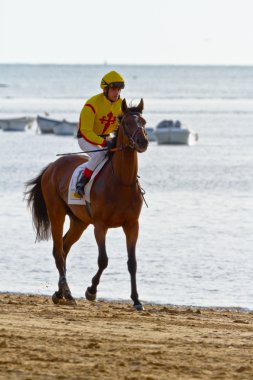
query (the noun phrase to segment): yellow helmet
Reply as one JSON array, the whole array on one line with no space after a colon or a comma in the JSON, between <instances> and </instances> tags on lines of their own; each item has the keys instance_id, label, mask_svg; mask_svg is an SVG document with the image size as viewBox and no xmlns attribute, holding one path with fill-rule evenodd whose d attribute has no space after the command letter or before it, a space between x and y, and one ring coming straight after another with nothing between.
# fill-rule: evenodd
<instances>
[{"instance_id":1,"label":"yellow helmet","mask_svg":"<svg viewBox=\"0 0 253 380\"><path fill-rule=\"evenodd\" d=\"M117 87L123 89L125 85L124 80L124 79L120 74L115 71L111 71L103 76L100 86L102 90L109 86Z\"/></svg>"}]
</instances>

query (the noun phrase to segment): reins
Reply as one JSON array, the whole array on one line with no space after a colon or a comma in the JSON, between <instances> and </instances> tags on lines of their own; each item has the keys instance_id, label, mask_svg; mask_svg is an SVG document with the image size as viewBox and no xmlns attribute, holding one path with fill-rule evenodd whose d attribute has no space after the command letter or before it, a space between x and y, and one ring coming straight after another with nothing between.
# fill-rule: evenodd
<instances>
[{"instance_id":1,"label":"reins","mask_svg":"<svg viewBox=\"0 0 253 380\"><path fill-rule=\"evenodd\" d=\"M137 132L138 132L138 128L142 129L143 131L143 127L138 125L136 130L131 137L128 133L128 132L125 127L125 124L122 123L123 122L126 115L128 114L135 115L139 115L139 113L137 112L128 112L122 117L121 122L121 123L123 127L123 129L130 143L131 144L125 145L127 146L117 148L117 147L109 149L107 148L103 148L85 151L74 152L66 153L56 154L56 156L62 156L75 155L91 153L96 152L106 151L110 152L114 152L120 150L122 150L128 147L132 149L134 149L136 144L135 143L134 138Z\"/></svg>"},{"instance_id":2,"label":"reins","mask_svg":"<svg viewBox=\"0 0 253 380\"><path fill-rule=\"evenodd\" d=\"M61 156L76 155L89 153L96 152L106 151L110 152L114 152L118 150L122 150L122 148L115 148L117 147L109 149L107 148L103 148L92 150L87 151L83 151L68 153L56 154L56 156Z\"/></svg>"}]
</instances>

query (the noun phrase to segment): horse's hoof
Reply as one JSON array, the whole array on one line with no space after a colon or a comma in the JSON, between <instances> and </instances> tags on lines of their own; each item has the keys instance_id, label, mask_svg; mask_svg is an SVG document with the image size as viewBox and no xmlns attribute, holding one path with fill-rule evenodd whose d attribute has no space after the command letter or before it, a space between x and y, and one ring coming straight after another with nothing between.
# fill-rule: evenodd
<instances>
[{"instance_id":1,"label":"horse's hoof","mask_svg":"<svg viewBox=\"0 0 253 380\"><path fill-rule=\"evenodd\" d=\"M52 297L52 300L54 304L59 305L76 306L77 304L75 300L72 296L68 298L64 298L61 294L60 292L55 292Z\"/></svg>"},{"instance_id":2,"label":"horse's hoof","mask_svg":"<svg viewBox=\"0 0 253 380\"><path fill-rule=\"evenodd\" d=\"M134 306L135 310L140 311L144 311L145 310L142 304L135 304Z\"/></svg>"},{"instance_id":3,"label":"horse's hoof","mask_svg":"<svg viewBox=\"0 0 253 380\"><path fill-rule=\"evenodd\" d=\"M59 305L72 306L77 306L77 304L75 300L76 299L69 299L64 298L60 299L58 303Z\"/></svg>"},{"instance_id":4,"label":"horse's hoof","mask_svg":"<svg viewBox=\"0 0 253 380\"><path fill-rule=\"evenodd\" d=\"M61 302L62 296L59 296L58 292L55 292L52 297L52 300L54 304L59 304L60 300Z\"/></svg>"},{"instance_id":5,"label":"horse's hoof","mask_svg":"<svg viewBox=\"0 0 253 380\"><path fill-rule=\"evenodd\" d=\"M92 301L96 300L96 293L92 294L94 293L90 293L88 289L89 289L88 287L85 293L85 296L87 300Z\"/></svg>"}]
</instances>

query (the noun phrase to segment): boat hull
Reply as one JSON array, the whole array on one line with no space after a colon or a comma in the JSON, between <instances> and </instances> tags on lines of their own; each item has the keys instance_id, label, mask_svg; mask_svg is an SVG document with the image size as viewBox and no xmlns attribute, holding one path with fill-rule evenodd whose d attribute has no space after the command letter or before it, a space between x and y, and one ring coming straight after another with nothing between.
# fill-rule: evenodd
<instances>
[{"instance_id":1,"label":"boat hull","mask_svg":"<svg viewBox=\"0 0 253 380\"><path fill-rule=\"evenodd\" d=\"M174 145L180 144L187 145L189 142L190 131L187 129L169 127L171 128L164 128L158 129L155 131L155 135L157 142L159 145L164 144L176 144Z\"/></svg>"},{"instance_id":2,"label":"boat hull","mask_svg":"<svg viewBox=\"0 0 253 380\"><path fill-rule=\"evenodd\" d=\"M4 131L17 131L19 132L24 131L27 126L31 124L34 120L34 118L28 117L19 117L21 118L4 119L0 119L0 128Z\"/></svg>"},{"instance_id":3,"label":"boat hull","mask_svg":"<svg viewBox=\"0 0 253 380\"><path fill-rule=\"evenodd\" d=\"M58 122L55 120L46 118L39 116L37 116L37 120L36 118L37 124L39 129L42 134L52 134L54 133L53 128Z\"/></svg>"},{"instance_id":4,"label":"boat hull","mask_svg":"<svg viewBox=\"0 0 253 380\"><path fill-rule=\"evenodd\" d=\"M75 122L69 122L65 120L59 120L47 118L39 116L37 116L37 124L42 134L50 134L48 133L59 135L74 135L77 130L77 123Z\"/></svg>"},{"instance_id":5,"label":"boat hull","mask_svg":"<svg viewBox=\"0 0 253 380\"><path fill-rule=\"evenodd\" d=\"M77 123L66 122L62 122L62 123L54 127L53 128L54 133L57 135L73 135L76 133L77 129Z\"/></svg>"}]
</instances>

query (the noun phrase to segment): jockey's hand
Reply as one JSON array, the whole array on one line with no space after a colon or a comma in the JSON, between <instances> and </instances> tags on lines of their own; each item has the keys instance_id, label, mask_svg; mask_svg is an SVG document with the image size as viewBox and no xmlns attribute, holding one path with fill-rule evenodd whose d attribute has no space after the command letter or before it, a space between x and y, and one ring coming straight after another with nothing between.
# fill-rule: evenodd
<instances>
[{"instance_id":1,"label":"jockey's hand","mask_svg":"<svg viewBox=\"0 0 253 380\"><path fill-rule=\"evenodd\" d=\"M108 148L108 150L109 150L115 147L115 142L112 140L107 140L106 143L106 148Z\"/></svg>"}]
</instances>

